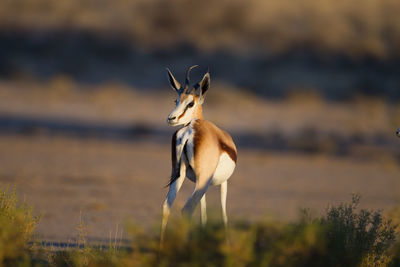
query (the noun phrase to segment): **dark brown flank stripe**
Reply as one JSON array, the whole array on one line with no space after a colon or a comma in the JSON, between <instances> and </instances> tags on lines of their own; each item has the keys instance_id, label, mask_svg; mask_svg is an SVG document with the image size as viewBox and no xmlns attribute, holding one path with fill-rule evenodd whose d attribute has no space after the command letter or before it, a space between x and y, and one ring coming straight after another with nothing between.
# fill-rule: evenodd
<instances>
[{"instance_id":1,"label":"dark brown flank stripe","mask_svg":"<svg viewBox=\"0 0 400 267\"><path fill-rule=\"evenodd\" d=\"M235 150L234 149L223 142L221 141L223 140L219 140L220 149L228 154L231 159L236 163L237 161L237 154Z\"/></svg>"},{"instance_id":2,"label":"dark brown flank stripe","mask_svg":"<svg viewBox=\"0 0 400 267\"><path fill-rule=\"evenodd\" d=\"M172 171L171 175L170 180L167 186L170 186L173 182L179 178L180 167L180 163L179 165L177 165L176 158L176 138L178 130L173 134L172 138L171 147L171 153L172 167Z\"/></svg>"}]
</instances>

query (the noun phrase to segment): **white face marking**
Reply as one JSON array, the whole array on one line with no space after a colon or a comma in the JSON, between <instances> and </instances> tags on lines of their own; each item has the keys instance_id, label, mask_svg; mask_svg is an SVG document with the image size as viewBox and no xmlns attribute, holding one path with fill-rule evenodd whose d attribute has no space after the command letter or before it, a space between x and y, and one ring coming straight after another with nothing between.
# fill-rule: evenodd
<instances>
[{"instance_id":1,"label":"white face marking","mask_svg":"<svg viewBox=\"0 0 400 267\"><path fill-rule=\"evenodd\" d=\"M193 95L188 95L181 103L180 96L178 96L176 106L174 110L170 113L167 119L167 123L172 126L174 126L183 125L188 123L192 120L194 111L195 109L196 103L195 103Z\"/></svg>"}]
</instances>

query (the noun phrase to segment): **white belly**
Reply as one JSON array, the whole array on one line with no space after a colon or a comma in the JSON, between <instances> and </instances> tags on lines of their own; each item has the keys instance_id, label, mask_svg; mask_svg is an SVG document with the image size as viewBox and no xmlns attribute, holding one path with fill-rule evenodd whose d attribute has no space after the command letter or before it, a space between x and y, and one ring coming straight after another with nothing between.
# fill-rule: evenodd
<instances>
[{"instance_id":1,"label":"white belly","mask_svg":"<svg viewBox=\"0 0 400 267\"><path fill-rule=\"evenodd\" d=\"M234 161L231 159L227 153L222 153L219 160L217 167L212 178L212 180L211 184L213 185L217 185L221 184L230 178L234 170L236 165Z\"/></svg>"}]
</instances>

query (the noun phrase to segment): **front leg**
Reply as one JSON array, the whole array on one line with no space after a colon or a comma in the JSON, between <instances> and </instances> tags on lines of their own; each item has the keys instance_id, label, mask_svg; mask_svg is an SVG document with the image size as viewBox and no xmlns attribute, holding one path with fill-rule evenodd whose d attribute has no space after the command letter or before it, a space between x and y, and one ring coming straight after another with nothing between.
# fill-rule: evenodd
<instances>
[{"instance_id":1,"label":"front leg","mask_svg":"<svg viewBox=\"0 0 400 267\"><path fill-rule=\"evenodd\" d=\"M201 223L203 227L205 226L207 221L206 204L206 194L204 194L200 201L201 213Z\"/></svg>"},{"instance_id":2,"label":"front leg","mask_svg":"<svg viewBox=\"0 0 400 267\"><path fill-rule=\"evenodd\" d=\"M221 184L220 192L221 194L221 200L222 214L223 220L225 227L227 227L228 219L226 212L226 207L227 189L227 181L226 181Z\"/></svg>"},{"instance_id":3,"label":"front leg","mask_svg":"<svg viewBox=\"0 0 400 267\"><path fill-rule=\"evenodd\" d=\"M187 201L185 205L181 211L189 217L193 214L194 210L199 202L204 197L206 192L208 188L211 183L211 178L208 179L202 183L198 181L197 179L195 188L193 192ZM205 197L204 200L205 202Z\"/></svg>"},{"instance_id":4,"label":"front leg","mask_svg":"<svg viewBox=\"0 0 400 267\"><path fill-rule=\"evenodd\" d=\"M184 160L182 160L180 166L180 168L179 177L174 181L170 184L168 193L167 194L166 198L163 205L163 213L161 229L161 237L160 241L162 245L164 238L165 230L170 212L170 210L178 192L180 189L186 176L186 164Z\"/></svg>"}]
</instances>

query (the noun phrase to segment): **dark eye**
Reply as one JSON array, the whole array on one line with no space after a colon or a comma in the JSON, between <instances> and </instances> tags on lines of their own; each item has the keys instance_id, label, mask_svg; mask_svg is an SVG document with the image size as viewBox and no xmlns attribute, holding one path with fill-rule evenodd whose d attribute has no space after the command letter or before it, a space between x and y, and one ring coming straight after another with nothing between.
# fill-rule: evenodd
<instances>
[{"instance_id":1,"label":"dark eye","mask_svg":"<svg viewBox=\"0 0 400 267\"><path fill-rule=\"evenodd\" d=\"M194 102L192 100L192 102L188 104L189 109L190 108L194 106Z\"/></svg>"},{"instance_id":2,"label":"dark eye","mask_svg":"<svg viewBox=\"0 0 400 267\"><path fill-rule=\"evenodd\" d=\"M175 100L174 103L177 104L177 100Z\"/></svg>"}]
</instances>

